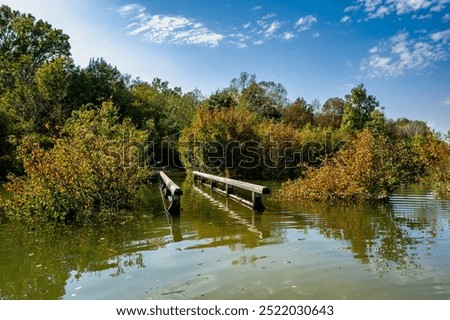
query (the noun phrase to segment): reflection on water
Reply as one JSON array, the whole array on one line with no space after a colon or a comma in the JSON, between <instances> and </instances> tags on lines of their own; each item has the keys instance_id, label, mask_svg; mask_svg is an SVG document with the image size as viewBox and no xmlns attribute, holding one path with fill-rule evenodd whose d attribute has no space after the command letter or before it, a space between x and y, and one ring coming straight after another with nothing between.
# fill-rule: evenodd
<instances>
[{"instance_id":1,"label":"reflection on water","mask_svg":"<svg viewBox=\"0 0 450 320\"><path fill-rule=\"evenodd\" d=\"M181 218L166 216L156 184L145 190L139 213L129 215L114 223L74 227L50 225L33 229L6 223L0 224L0 298L5 299L291 299L450 299L450 201L437 199L434 194L418 189L399 190L386 205L349 205L345 206L285 204L269 199L263 199L267 209L263 214L256 214L237 203L200 185L193 185L192 181L181 176L174 179L183 189ZM272 183L271 190L277 189L277 185Z\"/></svg>"}]
</instances>

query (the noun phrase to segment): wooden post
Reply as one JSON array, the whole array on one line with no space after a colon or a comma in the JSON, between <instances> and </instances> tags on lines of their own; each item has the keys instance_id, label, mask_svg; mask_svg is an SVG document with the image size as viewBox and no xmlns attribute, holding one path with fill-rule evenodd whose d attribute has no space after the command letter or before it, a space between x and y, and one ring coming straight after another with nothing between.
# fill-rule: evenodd
<instances>
[{"instance_id":1,"label":"wooden post","mask_svg":"<svg viewBox=\"0 0 450 320\"><path fill-rule=\"evenodd\" d=\"M233 186L227 183L226 186L226 191L227 197L228 195L233 193Z\"/></svg>"},{"instance_id":2,"label":"wooden post","mask_svg":"<svg viewBox=\"0 0 450 320\"><path fill-rule=\"evenodd\" d=\"M261 212L265 210L265 207L262 202L262 197L260 193L257 193L253 191L252 194L252 208L254 211Z\"/></svg>"},{"instance_id":3,"label":"wooden post","mask_svg":"<svg viewBox=\"0 0 450 320\"><path fill-rule=\"evenodd\" d=\"M180 201L180 196L178 195L172 195L172 202L168 210L169 213L175 215L179 215L181 210Z\"/></svg>"}]
</instances>

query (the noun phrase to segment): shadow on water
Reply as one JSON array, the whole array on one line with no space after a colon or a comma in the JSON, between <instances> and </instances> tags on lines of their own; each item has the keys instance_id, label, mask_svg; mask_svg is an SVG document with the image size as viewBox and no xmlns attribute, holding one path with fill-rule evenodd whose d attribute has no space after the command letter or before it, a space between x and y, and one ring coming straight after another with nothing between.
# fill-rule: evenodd
<instances>
[{"instance_id":1,"label":"shadow on water","mask_svg":"<svg viewBox=\"0 0 450 320\"><path fill-rule=\"evenodd\" d=\"M265 198L266 211L262 214L256 213L206 187L193 183L190 179L175 175L173 179L183 189L181 217L175 218L166 215L156 184L143 190L138 212L129 214L114 223L82 226L44 226L34 230L9 223L0 224L0 298L5 299L122 299L148 298L169 299L199 298L210 299L247 298L287 299L308 298L450 298L450 280L448 246L450 242L450 202L436 199L433 194L417 189L399 190L386 205L304 205L297 203L284 203ZM273 192L279 185L266 182ZM353 288L344 288L351 283Z\"/></svg>"}]
</instances>

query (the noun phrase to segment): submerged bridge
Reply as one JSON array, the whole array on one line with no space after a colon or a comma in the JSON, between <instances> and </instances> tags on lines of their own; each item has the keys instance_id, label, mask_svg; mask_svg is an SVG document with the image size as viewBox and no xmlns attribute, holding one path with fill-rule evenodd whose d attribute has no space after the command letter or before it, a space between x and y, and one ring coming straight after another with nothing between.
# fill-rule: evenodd
<instances>
[{"instance_id":1,"label":"submerged bridge","mask_svg":"<svg viewBox=\"0 0 450 320\"><path fill-rule=\"evenodd\" d=\"M262 194L270 194L270 190L268 187L242 181L205 173L197 171L193 171L194 183L198 182L208 186L213 190L226 196L257 212L261 212L265 210L265 208L262 202ZM160 189L165 208L168 213L175 216L180 215L181 208L180 205L180 198L183 193L180 187L173 182L164 172L160 171ZM235 189L243 190L251 193L251 198L247 199L242 196L235 193Z\"/></svg>"}]
</instances>

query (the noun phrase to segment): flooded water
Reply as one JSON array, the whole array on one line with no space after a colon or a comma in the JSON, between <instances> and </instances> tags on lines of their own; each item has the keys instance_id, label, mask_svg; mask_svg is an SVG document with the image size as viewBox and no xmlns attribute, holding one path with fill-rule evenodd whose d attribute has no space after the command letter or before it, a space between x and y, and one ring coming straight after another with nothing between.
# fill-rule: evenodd
<instances>
[{"instance_id":1,"label":"flooded water","mask_svg":"<svg viewBox=\"0 0 450 320\"><path fill-rule=\"evenodd\" d=\"M345 206L285 204L265 198L266 212L258 214L227 198L178 174L174 179L184 191L181 204L183 210L178 220L165 215L157 184L148 187L139 213L130 215L114 223L91 226L54 226L26 228L7 223L0 224L0 298L5 299L450 299L450 201L437 199L434 194L417 189L399 190L386 205L359 205ZM277 184L262 182L273 190L277 188Z\"/></svg>"}]
</instances>

